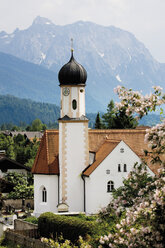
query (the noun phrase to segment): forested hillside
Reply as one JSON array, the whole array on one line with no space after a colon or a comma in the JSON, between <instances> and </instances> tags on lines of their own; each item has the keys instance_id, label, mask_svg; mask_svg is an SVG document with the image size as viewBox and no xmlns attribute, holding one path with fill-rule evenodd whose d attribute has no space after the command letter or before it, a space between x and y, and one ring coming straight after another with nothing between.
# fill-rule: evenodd
<instances>
[{"instance_id":1,"label":"forested hillside","mask_svg":"<svg viewBox=\"0 0 165 248\"><path fill-rule=\"evenodd\" d=\"M6 95L4 96L0 95L0 125L4 124L5 123L13 123L11 124L20 126L20 123L24 123L28 125L32 123L32 121L36 119L40 119L43 123L48 125L48 128L51 128L51 123L58 123L58 119L60 115L60 107L54 104L37 102L33 101L29 99L21 99L10 95ZM153 115L148 115L143 117L142 120L140 120L139 124L141 125L152 126L160 122L160 117L159 115L151 114ZM95 121L97 113L87 113L86 115L89 120L89 128L94 128L95 124ZM101 116L103 115L103 111L100 115Z\"/></svg>"},{"instance_id":2,"label":"forested hillside","mask_svg":"<svg viewBox=\"0 0 165 248\"><path fill-rule=\"evenodd\" d=\"M54 104L52 104L37 102L27 99L22 99L9 95L4 96L0 95L0 124L7 123L12 123L16 125L20 125L20 122L25 122L26 124L30 124L33 120L39 118L43 123L48 124L49 122L53 123L56 122L59 117L60 109L59 107Z\"/></svg>"}]
</instances>

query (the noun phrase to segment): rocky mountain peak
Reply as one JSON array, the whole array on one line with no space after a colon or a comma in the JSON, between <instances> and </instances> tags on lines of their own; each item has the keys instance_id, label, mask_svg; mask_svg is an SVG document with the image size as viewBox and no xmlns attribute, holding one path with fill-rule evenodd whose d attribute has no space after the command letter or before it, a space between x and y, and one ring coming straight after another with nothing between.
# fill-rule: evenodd
<instances>
[{"instance_id":1,"label":"rocky mountain peak","mask_svg":"<svg viewBox=\"0 0 165 248\"><path fill-rule=\"evenodd\" d=\"M109 26L107 27L90 22L80 21L75 23L62 26L55 25L49 19L38 16L27 30L20 30L12 34L8 34L4 32L0 32L0 51L11 54L19 58L42 66L53 71L57 74L60 69L70 58L70 39L74 38L74 55L77 61L84 66L88 73L87 90L88 99L93 99L99 102L100 106L103 105L106 107L110 99L115 97L113 90L118 84L138 90L142 90L145 94L154 85L164 86L165 70L165 65L157 62L152 56L144 44L137 40L135 36L129 32L113 26ZM56 82L57 88L58 86L58 82ZM49 98L49 94L47 94L48 100Z\"/></svg>"},{"instance_id":2,"label":"rocky mountain peak","mask_svg":"<svg viewBox=\"0 0 165 248\"><path fill-rule=\"evenodd\" d=\"M47 18L39 16L37 16L34 20L32 24L32 26L35 25L54 25L52 21L51 21Z\"/></svg>"}]
</instances>

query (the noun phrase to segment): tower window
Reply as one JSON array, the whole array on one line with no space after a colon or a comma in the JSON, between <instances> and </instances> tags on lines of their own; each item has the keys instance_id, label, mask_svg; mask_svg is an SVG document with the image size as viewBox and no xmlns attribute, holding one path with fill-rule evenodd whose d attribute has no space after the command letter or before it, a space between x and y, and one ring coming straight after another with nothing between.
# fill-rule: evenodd
<instances>
[{"instance_id":1,"label":"tower window","mask_svg":"<svg viewBox=\"0 0 165 248\"><path fill-rule=\"evenodd\" d=\"M124 172L127 172L127 166L128 165L124 164Z\"/></svg>"},{"instance_id":2,"label":"tower window","mask_svg":"<svg viewBox=\"0 0 165 248\"><path fill-rule=\"evenodd\" d=\"M112 181L108 181L107 186L107 192L112 192L114 189L114 182Z\"/></svg>"},{"instance_id":3,"label":"tower window","mask_svg":"<svg viewBox=\"0 0 165 248\"><path fill-rule=\"evenodd\" d=\"M77 108L77 101L74 99L72 102L72 107L75 111Z\"/></svg>"},{"instance_id":4,"label":"tower window","mask_svg":"<svg viewBox=\"0 0 165 248\"><path fill-rule=\"evenodd\" d=\"M42 191L42 202L47 202L47 192L45 186Z\"/></svg>"},{"instance_id":5,"label":"tower window","mask_svg":"<svg viewBox=\"0 0 165 248\"><path fill-rule=\"evenodd\" d=\"M83 89L80 89L81 94L83 91Z\"/></svg>"},{"instance_id":6,"label":"tower window","mask_svg":"<svg viewBox=\"0 0 165 248\"><path fill-rule=\"evenodd\" d=\"M121 172L121 166L122 165L118 164L118 172Z\"/></svg>"},{"instance_id":7,"label":"tower window","mask_svg":"<svg viewBox=\"0 0 165 248\"><path fill-rule=\"evenodd\" d=\"M108 168L106 171L106 174L110 174L110 170Z\"/></svg>"}]
</instances>

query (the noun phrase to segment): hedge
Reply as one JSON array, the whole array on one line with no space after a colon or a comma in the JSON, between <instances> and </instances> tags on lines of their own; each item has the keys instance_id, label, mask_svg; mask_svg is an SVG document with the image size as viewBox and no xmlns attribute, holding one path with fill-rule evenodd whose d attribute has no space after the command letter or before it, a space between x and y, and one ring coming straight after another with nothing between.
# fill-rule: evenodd
<instances>
[{"instance_id":1,"label":"hedge","mask_svg":"<svg viewBox=\"0 0 165 248\"><path fill-rule=\"evenodd\" d=\"M58 237L62 234L63 238L71 240L71 242L76 242L80 236L86 239L87 235L92 235L96 233L97 231L97 226L95 221L85 221L78 218L73 217L56 215L50 212L48 212L41 215L40 216L38 220L38 228L41 236L44 237L48 238L52 238L54 239Z\"/></svg>"}]
</instances>

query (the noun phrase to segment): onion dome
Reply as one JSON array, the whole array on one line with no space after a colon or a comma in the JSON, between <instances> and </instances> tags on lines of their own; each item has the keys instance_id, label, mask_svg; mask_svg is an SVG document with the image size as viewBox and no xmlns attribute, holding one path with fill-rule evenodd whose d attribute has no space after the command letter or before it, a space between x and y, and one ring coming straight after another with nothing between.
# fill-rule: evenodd
<instances>
[{"instance_id":1,"label":"onion dome","mask_svg":"<svg viewBox=\"0 0 165 248\"><path fill-rule=\"evenodd\" d=\"M72 54L71 55L70 61L61 68L59 72L58 77L61 86L62 85L85 85L85 84L87 77L87 73L83 66L76 61L73 56L73 50L71 50Z\"/></svg>"}]
</instances>

